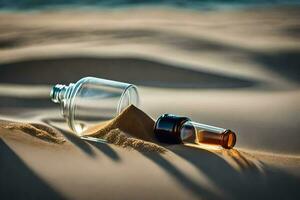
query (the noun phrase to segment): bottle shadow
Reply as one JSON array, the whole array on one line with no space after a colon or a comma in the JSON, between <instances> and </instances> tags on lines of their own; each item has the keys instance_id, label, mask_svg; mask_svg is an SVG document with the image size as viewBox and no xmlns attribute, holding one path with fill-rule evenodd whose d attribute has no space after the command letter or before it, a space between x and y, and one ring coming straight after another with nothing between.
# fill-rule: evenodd
<instances>
[{"instance_id":1,"label":"bottle shadow","mask_svg":"<svg viewBox=\"0 0 300 200\"><path fill-rule=\"evenodd\" d=\"M0 141L0 185L0 189L1 199L66 199L64 197L52 188L45 182L19 158L19 157L1 138Z\"/></svg>"},{"instance_id":2,"label":"bottle shadow","mask_svg":"<svg viewBox=\"0 0 300 200\"><path fill-rule=\"evenodd\" d=\"M118 162L122 159L120 157L116 152L116 151L111 148L110 145L104 142L91 141L87 140L85 141L88 143L99 150L101 152L111 159L112 160L116 162Z\"/></svg>"},{"instance_id":3,"label":"bottle shadow","mask_svg":"<svg viewBox=\"0 0 300 200\"><path fill-rule=\"evenodd\" d=\"M53 118L42 118L44 119L40 119L49 126L54 127L70 142L77 147L83 152L89 156L92 157L96 157L96 154L92 147L96 148L97 149L111 159L115 161L120 161L120 157L113 148L110 147L107 143L103 142L101 143L94 141L85 140L71 132L63 129L53 124L52 122L60 121L59 119Z\"/></svg>"}]
</instances>

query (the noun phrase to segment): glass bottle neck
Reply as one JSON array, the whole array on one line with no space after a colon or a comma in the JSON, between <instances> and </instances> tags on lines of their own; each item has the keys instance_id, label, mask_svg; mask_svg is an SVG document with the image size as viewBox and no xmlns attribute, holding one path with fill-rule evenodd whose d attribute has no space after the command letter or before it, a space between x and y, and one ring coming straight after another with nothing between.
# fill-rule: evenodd
<instances>
[{"instance_id":1,"label":"glass bottle neck","mask_svg":"<svg viewBox=\"0 0 300 200\"><path fill-rule=\"evenodd\" d=\"M50 94L51 100L55 103L59 103L63 102L64 99L67 99L73 88L74 84L72 83L70 84L69 85L69 86L58 84L54 86L53 87Z\"/></svg>"}]
</instances>

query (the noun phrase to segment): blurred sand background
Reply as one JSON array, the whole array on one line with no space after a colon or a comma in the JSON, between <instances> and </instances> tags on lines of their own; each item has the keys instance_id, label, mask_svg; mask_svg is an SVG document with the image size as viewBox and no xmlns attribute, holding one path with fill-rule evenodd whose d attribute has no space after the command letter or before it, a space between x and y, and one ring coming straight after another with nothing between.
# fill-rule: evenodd
<instances>
[{"instance_id":1,"label":"blurred sand background","mask_svg":"<svg viewBox=\"0 0 300 200\"><path fill-rule=\"evenodd\" d=\"M4 199L18 198L37 199L211 199L299 199L300 173L299 101L300 97L300 7L278 7L242 10L212 11L197 11L160 8L131 8L119 10L81 10L14 12L1 12L0 20L0 119L43 124L58 128L67 141L64 145L48 143L32 136L24 131L0 129L0 192ZM69 131L60 115L59 106L50 102L49 93L52 84L75 82L86 75L134 83L139 86L141 101L140 108L154 118L164 113L187 115L195 121L232 129L238 133L237 149L229 151L215 151L175 145L167 147L170 151L166 155L125 150L117 146L80 140Z\"/></svg>"}]
</instances>

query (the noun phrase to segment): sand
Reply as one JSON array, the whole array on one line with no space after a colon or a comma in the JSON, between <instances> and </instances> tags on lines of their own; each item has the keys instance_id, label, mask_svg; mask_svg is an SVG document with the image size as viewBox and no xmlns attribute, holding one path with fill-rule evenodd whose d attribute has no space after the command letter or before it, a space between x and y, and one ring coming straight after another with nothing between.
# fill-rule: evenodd
<instances>
[{"instance_id":1,"label":"sand","mask_svg":"<svg viewBox=\"0 0 300 200\"><path fill-rule=\"evenodd\" d=\"M130 135L137 138L152 142L156 140L154 136L153 129L155 121L145 113L141 110L133 105L131 105L121 112L122 113L115 118L110 121L102 123L85 131L84 135L87 134L96 137L100 137L104 135L111 130L116 129L118 129L117 128Z\"/></svg>"},{"instance_id":2,"label":"sand","mask_svg":"<svg viewBox=\"0 0 300 200\"><path fill-rule=\"evenodd\" d=\"M167 150L163 147L153 142L159 143L158 142L155 137L153 130L154 124L154 120L150 118L147 114L133 105L132 105L127 108L119 115L115 118L110 121L101 123L100 124L90 128L83 133L83 135L99 138L103 139L110 143L126 148L132 148L137 150L146 151L157 152L162 153Z\"/></svg>"},{"instance_id":3,"label":"sand","mask_svg":"<svg viewBox=\"0 0 300 200\"><path fill-rule=\"evenodd\" d=\"M42 124L35 123L29 124L31 123L13 122L0 120L0 128L17 131L21 131L30 135L46 141L60 144L61 143L65 142L65 139L62 137L61 136L58 131L53 128Z\"/></svg>"},{"instance_id":4,"label":"sand","mask_svg":"<svg viewBox=\"0 0 300 200\"><path fill-rule=\"evenodd\" d=\"M102 135L97 137L105 140L109 143L114 144L127 149L133 149L138 150L144 152L150 152L165 153L167 150L163 147L157 144L150 142L145 141L140 139L137 139L133 137L128 136L128 133L125 133L119 129L113 129Z\"/></svg>"},{"instance_id":5,"label":"sand","mask_svg":"<svg viewBox=\"0 0 300 200\"><path fill-rule=\"evenodd\" d=\"M27 123L11 127L6 123L0 127L0 199L100 199L176 199L299 199L300 168L299 127L300 122L299 55L300 50L299 31L299 7L280 7L231 11L193 11L157 8L92 11L69 10L22 13L8 12L0 14L0 120ZM70 131L60 113L58 105L52 103L49 98L51 85L59 83L68 84L86 76L94 76L138 84L141 100L140 108L155 119L165 112L187 116L195 121L231 129L239 135L235 150L218 151L180 145L164 146L168 151L161 153L131 150L112 144L82 140ZM52 138L52 132L31 124L41 124L56 130L59 138L64 138L66 142L60 143L43 138ZM44 130L42 137L38 138L40 130ZM28 123L32 134L28 134ZM154 143L149 137L147 142ZM119 129L122 134L129 134Z\"/></svg>"},{"instance_id":6,"label":"sand","mask_svg":"<svg viewBox=\"0 0 300 200\"><path fill-rule=\"evenodd\" d=\"M103 139L109 143L128 149L133 149L141 151L163 153L167 151L165 148L159 145L155 137L153 132L154 120L141 110L136 107L132 105L127 108L119 115L113 119L107 122L103 122L85 131L82 135ZM58 130L46 125L35 123L31 123L13 122L1 120L0 123L0 128L17 131L21 131L30 135L38 138L42 140L59 144L64 143L65 139L61 135Z\"/></svg>"}]
</instances>

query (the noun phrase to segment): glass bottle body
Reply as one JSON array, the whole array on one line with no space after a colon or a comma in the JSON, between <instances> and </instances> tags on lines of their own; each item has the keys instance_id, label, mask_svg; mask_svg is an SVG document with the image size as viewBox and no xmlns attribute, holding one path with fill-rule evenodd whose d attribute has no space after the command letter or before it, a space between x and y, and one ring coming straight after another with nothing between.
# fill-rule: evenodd
<instances>
[{"instance_id":1,"label":"glass bottle body","mask_svg":"<svg viewBox=\"0 0 300 200\"><path fill-rule=\"evenodd\" d=\"M51 92L51 98L53 102L60 103L62 114L67 121L70 128L77 134L81 136L83 131L103 121L109 120L119 114L127 107L132 104L138 107L139 101L137 87L131 84L108 80L91 77L85 77L74 83L69 84L68 86L59 84L54 86Z\"/></svg>"}]
</instances>

